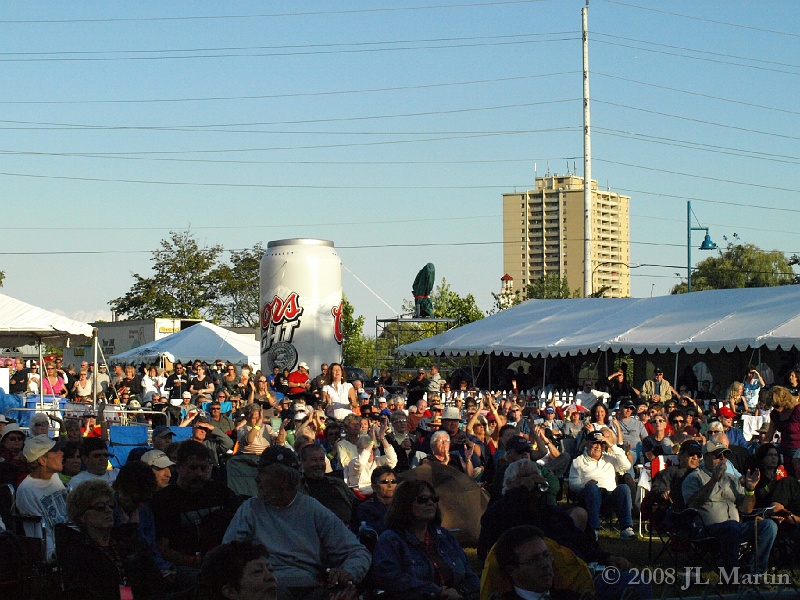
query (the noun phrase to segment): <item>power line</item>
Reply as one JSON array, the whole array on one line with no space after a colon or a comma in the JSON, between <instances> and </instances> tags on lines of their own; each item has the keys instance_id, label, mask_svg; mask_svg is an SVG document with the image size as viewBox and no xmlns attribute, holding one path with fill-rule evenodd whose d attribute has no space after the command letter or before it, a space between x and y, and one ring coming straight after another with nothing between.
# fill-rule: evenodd
<instances>
[{"instance_id":1,"label":"power line","mask_svg":"<svg viewBox=\"0 0 800 600\"><path fill-rule=\"evenodd\" d=\"M619 5L646 11L651 11L677 17L731 27L791 37L800 37L800 35L794 33L769 29L710 19L689 15L648 7L640 6L617 0L605 0L606 2Z\"/></svg>"},{"instance_id":2,"label":"power line","mask_svg":"<svg viewBox=\"0 0 800 600\"><path fill-rule=\"evenodd\" d=\"M78 130L101 130L190 131L220 131L230 133L243 133L242 129L218 130L213 128L227 128L322 123L347 122L399 118L408 118L500 110L555 104L578 102L580 97L527 103L434 111L351 117L334 117L330 118L256 122L224 123L197 125L140 126L126 125L94 125L82 123L47 122L0 119L0 123L23 125L38 125L47 130L55 129ZM268 130L255 133L284 134L298 133L291 131L280 131ZM396 135L426 135L430 132L401 132ZM317 135L330 133L335 134L340 132L311 131L306 133ZM10 127L0 127L0 129L38 129L33 127L16 128ZM364 133L364 135L392 134L391 132ZM486 132L465 132L469 133L488 133ZM346 135L351 132L341 132Z\"/></svg>"},{"instance_id":3,"label":"power line","mask_svg":"<svg viewBox=\"0 0 800 600\"><path fill-rule=\"evenodd\" d=\"M669 170L628 163L597 158L593 159L597 161L601 162L651 171L694 178L740 186L755 187L780 191L784 191L800 193L800 190L796 189L776 186L772 186L759 183L754 183L738 181L727 178L718 178L707 176Z\"/></svg>"},{"instance_id":4,"label":"power line","mask_svg":"<svg viewBox=\"0 0 800 600\"><path fill-rule=\"evenodd\" d=\"M618 187L617 190L634 194L641 194L667 198L675 198L683 201L688 200L716 204L741 207L750 209L769 210L791 213L793 215L797 214L797 208L784 208L755 204L750 202L746 203L740 203L689 196L684 194L670 194L652 191Z\"/></svg>"},{"instance_id":5,"label":"power line","mask_svg":"<svg viewBox=\"0 0 800 600\"><path fill-rule=\"evenodd\" d=\"M444 160L366 161L316 160L293 161L277 160L203 159L138 156L126 156L122 154L92 153L70 153L0 150L0 154L5 154L11 156L41 156L89 158L124 160L161 161L193 163L230 164L264 164L287 165L346 165L350 166L359 165L371 166L378 165L456 165L489 164L574 161L579 160L583 156L550 157L507 159Z\"/></svg>"},{"instance_id":6,"label":"power line","mask_svg":"<svg viewBox=\"0 0 800 600\"><path fill-rule=\"evenodd\" d=\"M571 41L580 39L580 37L565 37L545 40L525 40L477 43L461 43L413 46L401 46L389 48L367 48L324 50L303 50L279 52L229 53L157 56L92 57L0 58L0 62L23 63L46 62L96 62L185 60L235 58L252 58L325 55L338 54L352 54L379 53L422 50L504 46Z\"/></svg>"},{"instance_id":7,"label":"power line","mask_svg":"<svg viewBox=\"0 0 800 600\"><path fill-rule=\"evenodd\" d=\"M800 74L792 71L767 67L760 65L751 65L718 59L682 54L627 44L599 39L592 40L597 43L655 53L657 54L713 63L759 70L760 71L766 71L783 74L796 75Z\"/></svg>"},{"instance_id":8,"label":"power line","mask_svg":"<svg viewBox=\"0 0 800 600\"><path fill-rule=\"evenodd\" d=\"M660 85L622 77L599 72L593 70L592 77L597 76L609 78L663 90L680 93L749 107L792 114L796 115L800 115L800 111L791 110L782 108L758 104L711 95L684 89Z\"/></svg>"},{"instance_id":9,"label":"power line","mask_svg":"<svg viewBox=\"0 0 800 600\"><path fill-rule=\"evenodd\" d=\"M735 148L707 144L685 140L681 140L632 132L609 129L594 126L594 132L602 135L664 145L734 156L738 156L752 159L791 164L800 164L800 157L773 154Z\"/></svg>"},{"instance_id":10,"label":"power line","mask_svg":"<svg viewBox=\"0 0 800 600\"><path fill-rule=\"evenodd\" d=\"M519 4L529 4L537 2L541 2L545 0L502 0L504 1L440 5L424 5L408 7L381 7L365 9L348 9L342 10L272 13L259 13L247 15L215 15L205 16L201 15L172 17L137 17L115 18L76 19L8 20L0 20L0 24L61 24L84 23L137 22L177 21L245 19L312 16L393 12L482 7L490 7Z\"/></svg>"},{"instance_id":11,"label":"power line","mask_svg":"<svg viewBox=\"0 0 800 600\"><path fill-rule=\"evenodd\" d=\"M678 119L705 125L709 125L756 134L795 140L800 140L800 137L787 135L774 132L770 132L752 129L731 125L687 117L664 112L651 110L593 98L591 102L599 103L626 109Z\"/></svg>"},{"instance_id":12,"label":"power line","mask_svg":"<svg viewBox=\"0 0 800 600\"><path fill-rule=\"evenodd\" d=\"M777 62L773 59L768 60L729 54L673 45L651 42L651 41L632 38L599 32L593 32L593 37L599 35L599 36L639 43L657 47L667 48L710 55L749 61L759 63L763 65L775 65L793 68L800 68L800 65L791 63L783 63Z\"/></svg>"},{"instance_id":13,"label":"power line","mask_svg":"<svg viewBox=\"0 0 800 600\"><path fill-rule=\"evenodd\" d=\"M566 71L554 73L516 76L501 78L413 85L407 86L395 86L379 88L369 88L350 90L333 90L314 92L296 92L261 95L218 96L178 98L132 99L102 100L0 100L0 104L21 104L25 105L36 104L53 105L76 104L119 104L204 102L243 100L255 100L354 94L378 93L411 90L499 83L539 78L552 78L558 76L578 74L582 71Z\"/></svg>"},{"instance_id":14,"label":"power line","mask_svg":"<svg viewBox=\"0 0 800 600\"><path fill-rule=\"evenodd\" d=\"M54 56L105 55L116 54L143 54L209 52L236 51L293 49L353 47L416 43L426 43L452 41L466 41L512 39L560 35L576 34L576 31L564 31L560 32L529 33L521 34L510 34L494 36L466 36L446 38L429 38L351 42L336 42L320 44L306 44L259 46L240 46L170 49L118 50L74 51L24 52L0 52L0 57L29 56L43 57Z\"/></svg>"}]
</instances>

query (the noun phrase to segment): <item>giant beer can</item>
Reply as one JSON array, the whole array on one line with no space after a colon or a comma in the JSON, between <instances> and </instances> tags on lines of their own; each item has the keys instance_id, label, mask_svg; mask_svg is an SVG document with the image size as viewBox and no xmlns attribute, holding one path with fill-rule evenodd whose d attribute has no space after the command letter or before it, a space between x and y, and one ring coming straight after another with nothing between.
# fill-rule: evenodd
<instances>
[{"instance_id":1,"label":"giant beer can","mask_svg":"<svg viewBox=\"0 0 800 600\"><path fill-rule=\"evenodd\" d=\"M293 371L300 362L307 362L313 377L322 363L340 362L342 355L342 290L341 261L332 241L298 238L270 241L260 263L261 349L261 369L268 374L275 366Z\"/></svg>"}]
</instances>

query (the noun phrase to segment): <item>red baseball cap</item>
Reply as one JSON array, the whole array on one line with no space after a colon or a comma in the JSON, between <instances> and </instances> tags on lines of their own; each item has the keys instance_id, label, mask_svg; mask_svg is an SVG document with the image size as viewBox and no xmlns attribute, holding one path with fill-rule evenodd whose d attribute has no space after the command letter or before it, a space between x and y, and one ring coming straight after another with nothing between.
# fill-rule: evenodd
<instances>
[{"instance_id":1,"label":"red baseball cap","mask_svg":"<svg viewBox=\"0 0 800 600\"><path fill-rule=\"evenodd\" d=\"M728 418L734 418L737 416L731 408L727 406L723 406L723 407L719 409L718 413L722 416Z\"/></svg>"}]
</instances>

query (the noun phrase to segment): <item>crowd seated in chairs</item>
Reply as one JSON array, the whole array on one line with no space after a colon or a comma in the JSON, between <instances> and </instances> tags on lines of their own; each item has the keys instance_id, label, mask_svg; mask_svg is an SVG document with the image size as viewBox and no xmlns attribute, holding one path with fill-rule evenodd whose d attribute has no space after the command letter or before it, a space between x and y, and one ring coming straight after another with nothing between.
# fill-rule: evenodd
<instances>
[{"instance_id":1,"label":"crowd seated in chairs","mask_svg":"<svg viewBox=\"0 0 800 600\"><path fill-rule=\"evenodd\" d=\"M14 484L0 488L0 517L10 533L0 536L0 548L10 548L17 558L11 575L0 566L0 596L9 579L28 597L71 598L112 595L129 586L134 598L199 594L203 598L230 597L226 590L255 584L263 598L291 598L420 597L429 592L443 598L514 598L519 573L514 564L532 552L545 580L554 572L553 598L570 593L612 598L633 593L648 597L649 588L611 592L594 579L589 563L628 566L603 550L594 537L609 506L616 513L622 538L631 539L633 498L623 476L635 474L621 428L601 415L613 412L598 402L593 423L581 424L581 413L559 422L561 406L527 407L524 398L510 397L502 402L485 393L482 399L428 395L432 411L420 400L413 428L398 398L373 398L375 418L351 414L342 423L310 403L244 404L235 397L212 402L192 393L181 405L196 411L183 428L150 423L142 413L118 426L85 414L84 421L65 419L63 437L81 445L85 470L57 466L61 445L43 435L25 440L23 429L11 422L0 433L0 465L18 464L30 482L15 492ZM651 491L640 507L653 535L661 536L668 550L717 565L741 564L756 573L766 568L766 559L792 556L800 533L800 483L774 466L786 447L758 447L759 471L741 467L742 484L717 466L730 455L725 422L704 446L682 434L672 411L670 440L680 449L675 463L656 473L667 458L655 454L645 473L652 476ZM487 560L481 585L461 549L464 540L489 535L488 521L499 523L512 498L553 512L560 481L534 462L561 458L566 468L577 425L584 447L570 465L569 486L583 505L551 521L538 522L550 539L539 540L531 532L500 545L511 519L481 543L480 558ZM129 488L108 487L116 469L159 475L160 488L150 501ZM54 486L38 513L25 517L20 510L36 478ZM499 492L504 480L529 476L527 466L538 471L532 482L548 484L546 489L522 485ZM486 473L500 486L483 528L476 522L488 503ZM452 533L436 521L448 509L466 522ZM91 591L85 564L94 563L103 581ZM708 493L705 480L692 481L698 471L715 480L725 491ZM485 437L464 436L459 428L479 422ZM240 552L224 575L214 561ZM729 515L741 513L741 523L716 517L722 505ZM539 415L549 426L561 429L542 433L533 420ZM634 420L632 402L624 402L619 414ZM438 438L447 435L453 442L441 450ZM299 555L309 559L305 568L293 563ZM753 494L764 511L750 510ZM561 449L544 451L556 439ZM140 516L136 527L130 519L134 511ZM287 510L298 502L302 513ZM554 523L564 531L547 532ZM227 443L204 443L212 437ZM124 561L136 555L136 565Z\"/></svg>"}]
</instances>

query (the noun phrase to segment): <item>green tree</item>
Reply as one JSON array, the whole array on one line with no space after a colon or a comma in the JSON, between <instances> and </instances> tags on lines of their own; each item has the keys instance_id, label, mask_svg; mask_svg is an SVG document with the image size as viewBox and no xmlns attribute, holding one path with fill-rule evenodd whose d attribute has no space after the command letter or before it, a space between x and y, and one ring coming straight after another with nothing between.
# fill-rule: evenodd
<instances>
[{"instance_id":1,"label":"green tree","mask_svg":"<svg viewBox=\"0 0 800 600\"><path fill-rule=\"evenodd\" d=\"M738 236L734 235L734 239L728 242L726 249L719 251L719 256L708 258L698 263L692 274L692 290L697 291L717 289L768 287L792 284L797 280L792 268L792 260L779 251L765 251L752 244L738 244ZM686 293L687 289L686 281L674 286L671 291L672 294Z\"/></svg>"},{"instance_id":2,"label":"green tree","mask_svg":"<svg viewBox=\"0 0 800 600\"><path fill-rule=\"evenodd\" d=\"M5 274L5 272L4 271L0 271L0 287L2 287L4 282Z\"/></svg>"},{"instance_id":3,"label":"green tree","mask_svg":"<svg viewBox=\"0 0 800 600\"><path fill-rule=\"evenodd\" d=\"M217 282L217 298L212 311L214 319L219 322L226 322L233 326L258 327L260 322L260 289L259 285L260 269L260 262L264 252L263 245L259 242L250 249L239 251L230 251L230 264L222 264L216 267L211 273L211 279Z\"/></svg>"},{"instance_id":4,"label":"green tree","mask_svg":"<svg viewBox=\"0 0 800 600\"><path fill-rule=\"evenodd\" d=\"M343 361L345 365L361 367L369 373L375 361L375 348L374 339L363 334L363 328L365 320L362 315L356 317L354 307L343 294L342 317L343 343Z\"/></svg>"},{"instance_id":5,"label":"green tree","mask_svg":"<svg viewBox=\"0 0 800 600\"><path fill-rule=\"evenodd\" d=\"M519 304L524 301L531 299L559 299L578 298L583 297L579 289L570 291L566 277L560 279L557 274L549 274L531 282L522 290L516 290L510 295L492 293L494 304L490 314ZM605 287L597 292L598 296L593 293L592 297L600 297L609 288Z\"/></svg>"},{"instance_id":6,"label":"green tree","mask_svg":"<svg viewBox=\"0 0 800 600\"><path fill-rule=\"evenodd\" d=\"M478 307L473 295L470 293L463 297L451 289L445 278L442 278L440 285L436 287L431 295L434 316L438 318L450 318L456 320L456 326L461 326L482 319L485 315Z\"/></svg>"},{"instance_id":7,"label":"green tree","mask_svg":"<svg viewBox=\"0 0 800 600\"><path fill-rule=\"evenodd\" d=\"M201 248L190 231L180 232L170 232L170 239L161 240L159 249L153 251L153 277L145 277L133 272L135 282L131 290L124 295L109 302L113 311L131 319L142 319L162 317L179 318L198 318L214 315L217 288L211 274L222 248L218 245Z\"/></svg>"}]
</instances>

